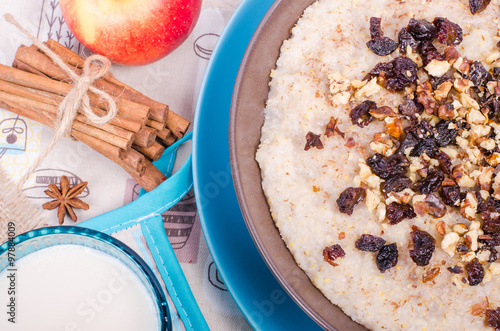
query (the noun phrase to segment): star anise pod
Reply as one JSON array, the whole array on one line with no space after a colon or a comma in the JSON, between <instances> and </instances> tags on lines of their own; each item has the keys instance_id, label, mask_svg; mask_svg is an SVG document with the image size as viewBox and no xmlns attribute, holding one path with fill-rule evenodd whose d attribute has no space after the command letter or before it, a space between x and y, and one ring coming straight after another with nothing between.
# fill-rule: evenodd
<instances>
[{"instance_id":1,"label":"star anise pod","mask_svg":"<svg viewBox=\"0 0 500 331\"><path fill-rule=\"evenodd\" d=\"M90 205L75 197L83 192L89 182L82 182L70 188L70 184L68 178L65 176L61 176L60 189L54 184L48 184L48 190L45 190L45 194L55 199L42 205L43 209L47 210L51 210L58 208L57 214L61 226L64 222L65 215L68 214L75 223L78 220L73 208L88 210Z\"/></svg>"}]
</instances>

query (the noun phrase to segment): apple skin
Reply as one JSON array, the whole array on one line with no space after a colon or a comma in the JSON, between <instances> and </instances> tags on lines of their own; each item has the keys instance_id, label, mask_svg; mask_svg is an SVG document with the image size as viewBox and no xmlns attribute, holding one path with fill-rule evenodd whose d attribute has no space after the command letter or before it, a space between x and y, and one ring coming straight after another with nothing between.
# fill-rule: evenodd
<instances>
[{"instance_id":1,"label":"apple skin","mask_svg":"<svg viewBox=\"0 0 500 331\"><path fill-rule=\"evenodd\" d=\"M129 65L143 65L159 60L171 52L184 42L194 28L200 14L202 0L60 0L60 7L67 25L79 41L90 50L107 57L116 64Z\"/></svg>"}]
</instances>

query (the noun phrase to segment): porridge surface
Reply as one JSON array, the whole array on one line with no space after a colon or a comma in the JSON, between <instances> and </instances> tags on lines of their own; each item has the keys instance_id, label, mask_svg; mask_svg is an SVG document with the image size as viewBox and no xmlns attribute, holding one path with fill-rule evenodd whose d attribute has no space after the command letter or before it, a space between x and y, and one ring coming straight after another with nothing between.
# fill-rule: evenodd
<instances>
[{"instance_id":1,"label":"porridge surface","mask_svg":"<svg viewBox=\"0 0 500 331\"><path fill-rule=\"evenodd\" d=\"M452 282L452 274L445 269L461 261L458 256L451 257L440 248L441 235L437 233L435 225L438 220L430 216L418 217L393 225L379 221L376 214L367 210L366 203L359 203L351 216L340 213L336 201L342 191L348 187L355 186L355 178L359 173L358 161L373 154L369 146L374 134L383 130L383 124L377 120L362 129L352 124L348 114L353 105L339 105L331 102L329 74L337 72L351 80L361 80L379 62L386 62L400 55L398 50L388 56L380 57L368 50L366 43L370 40L369 21L372 16L382 18L382 27L385 36L395 40L400 29L406 26L411 17L432 21L436 17L445 17L461 26L464 33L463 42L456 47L461 55L470 59L484 62L487 55L497 47L499 0L492 0L486 11L472 16L467 1L461 0L404 1L386 0L321 0L308 7L292 31L292 37L283 43L276 68L271 74L270 91L265 111L265 123L262 129L261 143L256 156L262 171L262 184L270 206L270 210L283 239L299 265L327 298L340 307L354 320L373 330L472 330L489 329L486 325L484 315L476 316L471 315L471 307L487 298L491 307L500 307L500 276L495 276L489 281L476 286ZM387 243L396 243L399 251L398 265L381 274L376 265L374 254L357 250L353 244L363 234L372 234L384 238ZM429 232L436 240L436 249L428 266L419 268L409 257L411 225ZM346 147L346 140L338 135L328 138L324 137L325 127L333 115L338 121L338 128L357 142L355 147ZM339 243L347 254L335 267L324 261L323 248ZM383 89L369 98L378 104L396 108L401 102L401 96ZM321 134L324 149L304 149L306 135L309 131ZM460 222L470 224L454 211L439 219L450 225ZM440 273L430 282L422 283L423 272L433 267L440 267ZM354 105L367 98L360 97Z\"/></svg>"}]
</instances>

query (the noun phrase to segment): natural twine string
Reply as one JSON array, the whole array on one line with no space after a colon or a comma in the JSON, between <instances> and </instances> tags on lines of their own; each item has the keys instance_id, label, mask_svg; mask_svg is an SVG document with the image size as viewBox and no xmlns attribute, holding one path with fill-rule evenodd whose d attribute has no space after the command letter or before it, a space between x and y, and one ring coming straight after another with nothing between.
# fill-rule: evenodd
<instances>
[{"instance_id":1,"label":"natural twine string","mask_svg":"<svg viewBox=\"0 0 500 331\"><path fill-rule=\"evenodd\" d=\"M0 245L8 240L8 231L10 222L14 223L15 235L23 233L45 225L46 220L42 215L40 209L36 206L25 196L23 192L16 190L16 186L13 182L9 180L9 176L0 167Z\"/></svg>"},{"instance_id":2,"label":"natural twine string","mask_svg":"<svg viewBox=\"0 0 500 331\"><path fill-rule=\"evenodd\" d=\"M113 98L107 93L92 86L94 81L105 76L109 70L111 63L106 57L99 55L93 55L87 58L84 63L83 72L81 76L77 75L63 60L48 47L32 35L17 22L11 14L5 14L4 19L15 26L32 41L35 46L36 46L52 59L55 63L67 73L74 83L74 87L63 100L58 108L58 112L57 121L54 126L55 134L52 140L42 153L39 155L21 179L18 185L19 192L24 184L40 165L45 158L60 138L65 135L70 135L73 121L79 110L92 122L96 124L103 124L108 122L116 116L117 112L117 107ZM91 109L88 91L93 92L108 103L108 110L107 114L100 116L96 115ZM95 63L101 65L91 65Z\"/></svg>"}]
</instances>

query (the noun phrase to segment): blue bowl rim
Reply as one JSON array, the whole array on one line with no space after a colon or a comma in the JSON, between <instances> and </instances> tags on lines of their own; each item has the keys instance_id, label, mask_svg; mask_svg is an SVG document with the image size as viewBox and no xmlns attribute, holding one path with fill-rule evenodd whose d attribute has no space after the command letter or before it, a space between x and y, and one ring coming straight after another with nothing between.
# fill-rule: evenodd
<instances>
[{"instance_id":1,"label":"blue bowl rim","mask_svg":"<svg viewBox=\"0 0 500 331\"><path fill-rule=\"evenodd\" d=\"M144 260L131 248L121 241L105 233L87 228L75 226L51 226L32 230L21 234L9 239L9 240L0 246L0 256L6 253L13 244L15 245L37 237L63 234L78 235L91 238L112 246L122 252L132 260L144 274L146 278L149 282L154 293L160 315L161 331L171 331L171 319L168 307L168 303L164 292L156 276Z\"/></svg>"}]
</instances>

